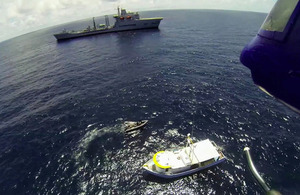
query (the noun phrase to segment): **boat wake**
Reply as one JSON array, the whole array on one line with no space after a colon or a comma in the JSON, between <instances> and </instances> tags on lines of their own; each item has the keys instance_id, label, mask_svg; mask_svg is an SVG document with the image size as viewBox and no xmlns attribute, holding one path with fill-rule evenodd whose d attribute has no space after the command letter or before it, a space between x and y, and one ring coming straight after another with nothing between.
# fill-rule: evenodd
<instances>
[{"instance_id":1,"label":"boat wake","mask_svg":"<svg viewBox=\"0 0 300 195\"><path fill-rule=\"evenodd\" d=\"M110 127L104 127L100 129L96 128L93 128L93 125L89 125L86 130L86 134L83 137L78 143L77 149L76 149L74 153L74 157L77 162L79 162L83 159L88 156L87 153L91 148L94 142L98 140L102 139L105 137L107 137L113 134L117 135L116 136L120 134L122 129L123 129L122 125L117 125ZM101 146L105 147L104 145Z\"/></svg>"},{"instance_id":2,"label":"boat wake","mask_svg":"<svg viewBox=\"0 0 300 195\"><path fill-rule=\"evenodd\" d=\"M99 129L92 126L94 125L89 125L86 129L86 133L78 143L73 154L73 157L75 161L75 168L76 170L73 176L77 178L80 194L85 194L90 191L89 187L95 185L94 183L96 179L95 173L105 169L107 160L114 155L115 151L119 150L121 145L122 140L122 136L119 135L122 133L122 125L118 125L106 127ZM98 179L102 177L103 176L99 176Z\"/></svg>"}]
</instances>

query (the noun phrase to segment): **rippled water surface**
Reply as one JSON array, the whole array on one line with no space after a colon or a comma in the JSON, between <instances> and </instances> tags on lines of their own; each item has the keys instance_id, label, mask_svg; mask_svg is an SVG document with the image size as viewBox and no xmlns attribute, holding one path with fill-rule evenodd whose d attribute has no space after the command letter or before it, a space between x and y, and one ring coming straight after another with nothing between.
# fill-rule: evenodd
<instances>
[{"instance_id":1,"label":"rippled water surface","mask_svg":"<svg viewBox=\"0 0 300 195\"><path fill-rule=\"evenodd\" d=\"M140 13L143 17L164 16L159 30L145 30L108 34L75 39L58 43L52 35L64 29L84 29L91 21L85 20L42 30L25 35L0 43L0 194L263 194L262 189L254 180L247 166L243 150L244 146L249 146L257 168L269 185L285 194L300 194L300 170L299 166L300 138L300 129L299 116L259 90L252 82L250 71L239 62L240 52L256 33L265 18L265 14L241 12L201 10L179 10L175 11L157 11ZM173 180L163 180L144 174L141 167L156 151L184 145L186 133L192 133L195 141L209 138L222 147L228 159L225 163L194 175ZM123 133L123 121L148 119L150 120L145 129L129 135ZM104 22L103 18L99 17L97 23Z\"/></svg>"}]
</instances>

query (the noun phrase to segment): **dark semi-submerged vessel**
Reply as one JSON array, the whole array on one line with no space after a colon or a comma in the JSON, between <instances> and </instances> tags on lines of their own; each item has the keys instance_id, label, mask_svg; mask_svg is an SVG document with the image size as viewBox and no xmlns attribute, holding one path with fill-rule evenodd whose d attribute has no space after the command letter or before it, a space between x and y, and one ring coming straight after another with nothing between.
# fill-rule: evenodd
<instances>
[{"instance_id":1,"label":"dark semi-submerged vessel","mask_svg":"<svg viewBox=\"0 0 300 195\"><path fill-rule=\"evenodd\" d=\"M140 18L139 13L137 12L126 12L126 9L121 9L121 11L118 7L118 14L113 16L116 20L113 26L110 26L108 16L105 16L105 24L99 25L97 28L94 18L93 19L93 23L94 25L91 29L90 25L87 29L79 31L64 31L60 33L53 35L55 36L57 40L61 40L75 38L85 36L100 34L114 32L143 29L154 28L158 28L158 27L160 23L163 18L162 17L148 18Z\"/></svg>"}]
</instances>

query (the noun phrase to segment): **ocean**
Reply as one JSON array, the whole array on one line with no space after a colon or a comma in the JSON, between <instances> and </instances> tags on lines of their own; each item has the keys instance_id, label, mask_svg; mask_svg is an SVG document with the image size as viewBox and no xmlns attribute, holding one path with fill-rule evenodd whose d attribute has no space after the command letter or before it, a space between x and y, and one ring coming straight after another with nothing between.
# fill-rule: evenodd
<instances>
[{"instance_id":1,"label":"ocean","mask_svg":"<svg viewBox=\"0 0 300 195\"><path fill-rule=\"evenodd\" d=\"M273 98L260 91L253 83L250 71L240 63L239 56L242 49L256 34L266 15L262 13L215 10L168 10L160 11L140 12L142 17L164 17L158 29L121 32L85 37L61 42L57 42L53 35L65 28L69 30L83 29L92 24L92 19L82 20L29 33L0 43L0 194L180 194L264 194L262 188L256 183L249 170L243 150L244 146L248 146L257 169L269 185L283 194L300 194L300 162L299 158L300 146L300 128L299 115L290 110ZM191 133L195 141L209 138L222 147L228 161L217 166L187 177L171 180L164 180L145 174L141 166L158 151L184 145L187 133ZM124 134L123 121L149 119L147 126L142 130L129 135ZM96 17L96 23L104 23L104 17Z\"/></svg>"}]
</instances>

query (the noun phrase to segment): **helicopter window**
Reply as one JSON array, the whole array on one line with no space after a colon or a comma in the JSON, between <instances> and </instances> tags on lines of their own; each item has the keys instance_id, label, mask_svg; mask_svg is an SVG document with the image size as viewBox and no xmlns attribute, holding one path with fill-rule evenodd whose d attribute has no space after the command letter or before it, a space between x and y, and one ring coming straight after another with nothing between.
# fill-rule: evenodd
<instances>
[{"instance_id":1,"label":"helicopter window","mask_svg":"<svg viewBox=\"0 0 300 195\"><path fill-rule=\"evenodd\" d=\"M273 8L265 20L261 28L261 29L269 31L272 31L283 32L299 0L278 0Z\"/></svg>"}]
</instances>

